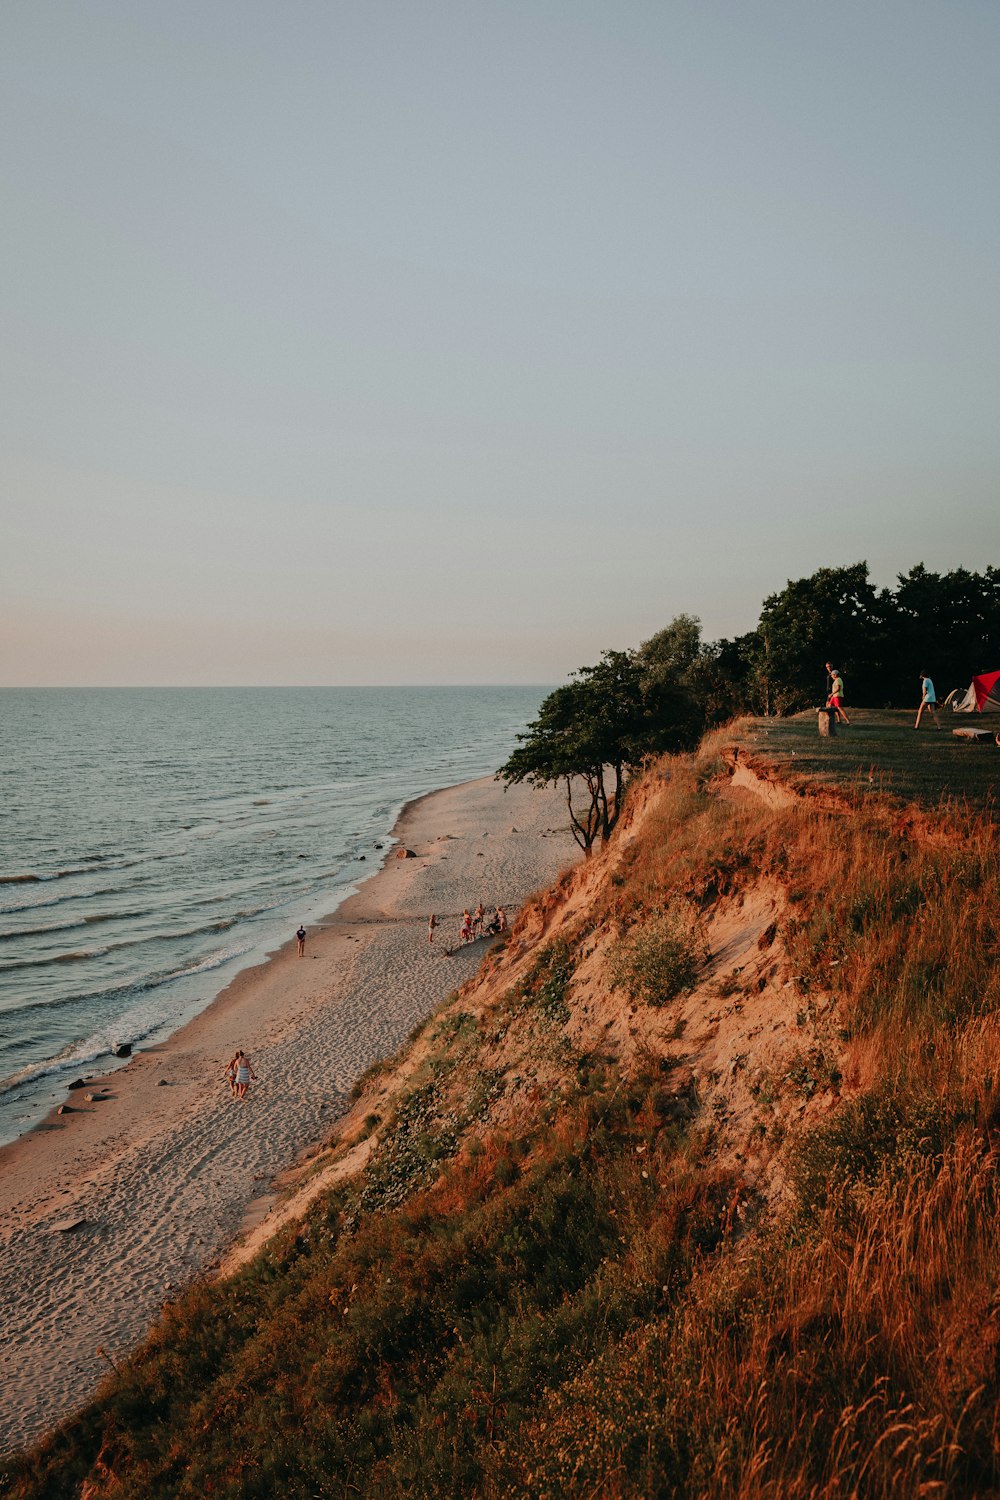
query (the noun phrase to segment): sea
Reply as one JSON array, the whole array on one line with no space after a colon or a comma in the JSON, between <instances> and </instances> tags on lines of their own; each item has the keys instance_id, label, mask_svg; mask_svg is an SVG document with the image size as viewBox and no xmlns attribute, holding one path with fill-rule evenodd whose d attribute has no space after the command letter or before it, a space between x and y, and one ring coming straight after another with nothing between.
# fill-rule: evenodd
<instances>
[{"instance_id":1,"label":"sea","mask_svg":"<svg viewBox=\"0 0 1000 1500\"><path fill-rule=\"evenodd\" d=\"M295 933L333 910L382 859L403 803L431 790L493 773L507 757L548 689L540 687L374 687L368 688L0 689L0 1144L37 1125L74 1078L115 1067L114 1048L159 1042L209 1003L240 969L261 960Z\"/></svg>"}]
</instances>

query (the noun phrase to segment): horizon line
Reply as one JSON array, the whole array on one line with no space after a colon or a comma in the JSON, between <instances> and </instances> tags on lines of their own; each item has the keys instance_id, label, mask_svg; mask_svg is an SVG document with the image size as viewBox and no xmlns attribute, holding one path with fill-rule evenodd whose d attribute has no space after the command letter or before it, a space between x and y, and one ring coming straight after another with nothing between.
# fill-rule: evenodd
<instances>
[{"instance_id":1,"label":"horizon line","mask_svg":"<svg viewBox=\"0 0 1000 1500\"><path fill-rule=\"evenodd\" d=\"M450 688L495 688L548 687L551 683L522 681L510 682L462 682L324 683L220 683L210 684L188 683L114 683L0 684L0 691L174 691L223 691L253 689L271 690L292 689L299 690L411 688L427 689Z\"/></svg>"}]
</instances>

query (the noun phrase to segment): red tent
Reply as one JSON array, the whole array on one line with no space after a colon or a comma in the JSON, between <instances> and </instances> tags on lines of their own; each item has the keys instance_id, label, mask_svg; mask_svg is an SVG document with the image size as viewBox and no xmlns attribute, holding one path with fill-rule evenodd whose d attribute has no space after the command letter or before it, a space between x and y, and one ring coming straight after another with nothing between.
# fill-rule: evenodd
<instances>
[{"instance_id":1,"label":"red tent","mask_svg":"<svg viewBox=\"0 0 1000 1500\"><path fill-rule=\"evenodd\" d=\"M1000 712L1000 671L975 676L966 692L962 695L954 694L951 706L955 712Z\"/></svg>"}]
</instances>

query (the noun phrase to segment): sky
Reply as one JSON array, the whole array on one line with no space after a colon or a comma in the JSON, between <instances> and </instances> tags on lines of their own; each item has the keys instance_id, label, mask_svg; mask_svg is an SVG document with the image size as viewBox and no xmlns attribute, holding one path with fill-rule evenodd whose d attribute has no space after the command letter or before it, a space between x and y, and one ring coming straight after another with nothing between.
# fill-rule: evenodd
<instances>
[{"instance_id":1,"label":"sky","mask_svg":"<svg viewBox=\"0 0 1000 1500\"><path fill-rule=\"evenodd\" d=\"M682 611L700 616L706 640L753 629L764 597L819 568L865 560L880 587L922 560L932 570L1000 564L1000 7L992 0L604 0L284 0L8 0L0 19L0 685L556 682L606 649L636 646Z\"/></svg>"}]
</instances>

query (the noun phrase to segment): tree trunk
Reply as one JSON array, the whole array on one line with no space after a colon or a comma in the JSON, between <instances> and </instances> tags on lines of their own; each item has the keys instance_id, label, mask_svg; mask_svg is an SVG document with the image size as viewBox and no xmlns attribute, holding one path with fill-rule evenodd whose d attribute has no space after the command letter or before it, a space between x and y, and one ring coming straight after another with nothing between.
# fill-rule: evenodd
<instances>
[{"instance_id":1,"label":"tree trunk","mask_svg":"<svg viewBox=\"0 0 1000 1500\"><path fill-rule=\"evenodd\" d=\"M565 780L567 804L573 837L587 858L591 856L593 843L599 827L595 792L588 779L588 788L591 798L591 803L586 816L586 822L581 822L573 807L572 798L572 778L566 775Z\"/></svg>"},{"instance_id":2,"label":"tree trunk","mask_svg":"<svg viewBox=\"0 0 1000 1500\"><path fill-rule=\"evenodd\" d=\"M603 798L601 831L603 844L608 841L617 823L620 812L620 807L622 787L622 767L618 763L611 767L615 777L614 788L609 808L609 803L606 791ZM603 774L602 776L602 791L604 791Z\"/></svg>"}]
</instances>

